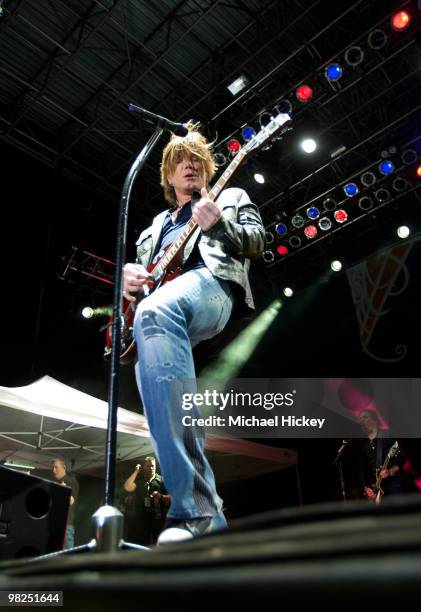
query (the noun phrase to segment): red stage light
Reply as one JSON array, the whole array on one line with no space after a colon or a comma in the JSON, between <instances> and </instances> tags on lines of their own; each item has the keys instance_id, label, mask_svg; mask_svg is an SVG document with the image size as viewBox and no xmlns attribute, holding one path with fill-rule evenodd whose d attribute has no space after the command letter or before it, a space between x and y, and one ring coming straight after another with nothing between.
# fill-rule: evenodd
<instances>
[{"instance_id":1,"label":"red stage light","mask_svg":"<svg viewBox=\"0 0 421 612\"><path fill-rule=\"evenodd\" d=\"M419 178L421 178L421 166L420 164L417 168L416 173Z\"/></svg>"},{"instance_id":2,"label":"red stage light","mask_svg":"<svg viewBox=\"0 0 421 612\"><path fill-rule=\"evenodd\" d=\"M305 102L309 101L312 97L313 93L312 89L307 85L302 85L296 89L296 96L301 102Z\"/></svg>"},{"instance_id":3,"label":"red stage light","mask_svg":"<svg viewBox=\"0 0 421 612\"><path fill-rule=\"evenodd\" d=\"M341 209L340 209L336 211L335 211L334 215L335 219L338 223L342 223L346 221L348 217L348 216L345 210Z\"/></svg>"},{"instance_id":4,"label":"red stage light","mask_svg":"<svg viewBox=\"0 0 421 612\"><path fill-rule=\"evenodd\" d=\"M404 11L399 11L401 12L396 13L392 16L391 23L393 29L399 31L400 31L406 28L409 24L411 20L411 17L408 13Z\"/></svg>"},{"instance_id":5,"label":"red stage light","mask_svg":"<svg viewBox=\"0 0 421 612\"><path fill-rule=\"evenodd\" d=\"M311 239L315 237L316 236L318 232L316 226L312 225L308 225L304 230L304 232L307 238Z\"/></svg>"},{"instance_id":6,"label":"red stage light","mask_svg":"<svg viewBox=\"0 0 421 612\"><path fill-rule=\"evenodd\" d=\"M233 139L228 142L228 150L232 153L236 153L240 150L241 146L240 142L238 140L234 139Z\"/></svg>"},{"instance_id":7,"label":"red stage light","mask_svg":"<svg viewBox=\"0 0 421 612\"><path fill-rule=\"evenodd\" d=\"M288 254L289 251L287 247L283 245L281 245L277 247L277 251L280 255L284 256Z\"/></svg>"}]
</instances>

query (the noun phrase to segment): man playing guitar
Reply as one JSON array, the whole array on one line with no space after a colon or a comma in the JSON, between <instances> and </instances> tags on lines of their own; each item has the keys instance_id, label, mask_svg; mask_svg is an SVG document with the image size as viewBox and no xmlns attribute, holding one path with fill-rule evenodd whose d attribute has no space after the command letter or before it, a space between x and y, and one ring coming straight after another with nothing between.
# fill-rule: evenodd
<instances>
[{"instance_id":1,"label":"man playing guitar","mask_svg":"<svg viewBox=\"0 0 421 612\"><path fill-rule=\"evenodd\" d=\"M155 216L151 226L142 232L137 243L137 262L126 264L124 270L124 299L136 303L140 291L151 289L137 306L133 327L137 350L136 379L165 482L172 499L166 527L158 540L159 544L194 537L226 526L221 500L216 492L214 475L204 454L204 430L196 427L194 432L179 431L183 414L180 388L176 381L195 381L192 347L201 341L215 336L225 327L234 309L245 312L254 307L248 277L249 259L261 255L264 248L264 228L257 208L242 189L232 188L221 191L216 203L208 186L216 171L210 143L192 125L186 137L173 136L164 150L161 166L161 184L171 208ZM154 288L153 268L192 220L197 226L168 275L171 280Z\"/></svg>"},{"instance_id":2,"label":"man playing guitar","mask_svg":"<svg viewBox=\"0 0 421 612\"><path fill-rule=\"evenodd\" d=\"M398 443L392 439L380 437L380 423L374 412L366 410L362 410L359 415L359 420L367 436L367 440L363 442L361 450L361 477L363 484L364 495L370 500L380 504L382 494L391 495L398 494L404 491L402 476L402 468L405 461L399 449Z\"/></svg>"}]
</instances>

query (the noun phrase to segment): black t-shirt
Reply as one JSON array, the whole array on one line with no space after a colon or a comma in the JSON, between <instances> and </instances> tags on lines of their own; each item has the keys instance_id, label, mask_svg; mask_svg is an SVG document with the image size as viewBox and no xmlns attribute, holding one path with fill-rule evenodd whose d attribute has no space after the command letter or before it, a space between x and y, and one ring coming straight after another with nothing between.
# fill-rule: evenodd
<instances>
[{"instance_id":1,"label":"black t-shirt","mask_svg":"<svg viewBox=\"0 0 421 612\"><path fill-rule=\"evenodd\" d=\"M74 476L70 474L66 474L64 478L57 482L64 483L72 489L71 495L75 500L73 504L69 506L68 523L70 525L74 523L74 519L75 509L77 499L79 492L79 486L78 482Z\"/></svg>"},{"instance_id":2,"label":"black t-shirt","mask_svg":"<svg viewBox=\"0 0 421 612\"><path fill-rule=\"evenodd\" d=\"M164 249L175 241L180 235L191 218L192 214L191 202L187 202L180 210L175 220L173 220L170 212L168 212L164 220L162 228L160 243L152 262L158 261L164 253ZM183 267L183 272L188 271L202 267L205 265L199 250L198 242L197 240L188 258Z\"/></svg>"},{"instance_id":3,"label":"black t-shirt","mask_svg":"<svg viewBox=\"0 0 421 612\"><path fill-rule=\"evenodd\" d=\"M141 478L136 481L136 488L135 492L136 500L136 511L145 514L152 515L157 518L161 518L162 515L165 509L165 505L161 501L156 501L150 497L153 492L157 491L162 495L167 495L167 491L163 479L161 475L156 474L152 480L146 480L145 478Z\"/></svg>"}]
</instances>

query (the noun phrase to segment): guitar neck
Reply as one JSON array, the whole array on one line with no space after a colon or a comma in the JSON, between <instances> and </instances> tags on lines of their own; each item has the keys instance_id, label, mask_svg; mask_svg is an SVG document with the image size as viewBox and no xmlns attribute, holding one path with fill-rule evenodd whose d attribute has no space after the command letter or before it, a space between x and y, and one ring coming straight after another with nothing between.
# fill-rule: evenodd
<instances>
[{"instance_id":1,"label":"guitar neck","mask_svg":"<svg viewBox=\"0 0 421 612\"><path fill-rule=\"evenodd\" d=\"M379 469L379 474L376 480L376 489L379 489L382 481L383 479L380 474L382 470L384 470L388 469L388 467L392 458L393 458L397 451L398 446L397 442L395 442L390 449L387 455L383 464Z\"/></svg>"},{"instance_id":2,"label":"guitar neck","mask_svg":"<svg viewBox=\"0 0 421 612\"><path fill-rule=\"evenodd\" d=\"M168 267L188 241L199 225L191 218L178 238L174 242L161 259L152 272L152 275L156 281L163 277ZM227 168L223 173L215 184L208 193L208 199L214 201L220 193L241 164L246 156L246 152L240 150Z\"/></svg>"}]
</instances>

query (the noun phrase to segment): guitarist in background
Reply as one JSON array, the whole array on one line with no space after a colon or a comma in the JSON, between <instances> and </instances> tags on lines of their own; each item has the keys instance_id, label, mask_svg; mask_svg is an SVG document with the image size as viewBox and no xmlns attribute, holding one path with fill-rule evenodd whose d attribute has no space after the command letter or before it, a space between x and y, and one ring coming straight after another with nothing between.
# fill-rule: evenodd
<instances>
[{"instance_id":1,"label":"guitarist in background","mask_svg":"<svg viewBox=\"0 0 421 612\"><path fill-rule=\"evenodd\" d=\"M385 495L394 495L406 492L405 480L402 468L406 461L401 451L399 449L391 457L386 468L383 467L395 440L381 437L380 424L377 417L374 412L366 410L362 410L359 415L359 420L368 438L362 442L361 451L361 459L360 472L364 495L369 499L374 501L378 493L373 488L379 474L381 477L381 488Z\"/></svg>"},{"instance_id":2,"label":"guitarist in background","mask_svg":"<svg viewBox=\"0 0 421 612\"><path fill-rule=\"evenodd\" d=\"M173 136L163 151L161 167L161 184L170 207L156 216L151 226L142 232L137 243L137 264L126 264L124 271L124 298L134 302L139 291L152 283L147 269L154 265L168 245L175 241L191 217L199 226L185 246L181 261L181 274L159 287L138 304L133 330L137 348L136 378L166 485L172 499L166 525L158 540L158 544L183 540L223 528L227 524L222 511L222 501L217 494L213 472L204 454L204 428L186 428L179 434L182 415L200 416L196 407L187 414L182 408L181 390L177 389L176 382L196 379L191 347L203 340L211 338L223 330L234 310L243 313L254 308L248 277L249 259L260 256L264 249L264 228L257 206L251 202L246 192L238 188L228 188L221 192L216 203L208 197L209 184L215 173L216 168L210 145L192 124L186 137Z\"/></svg>"}]
</instances>

